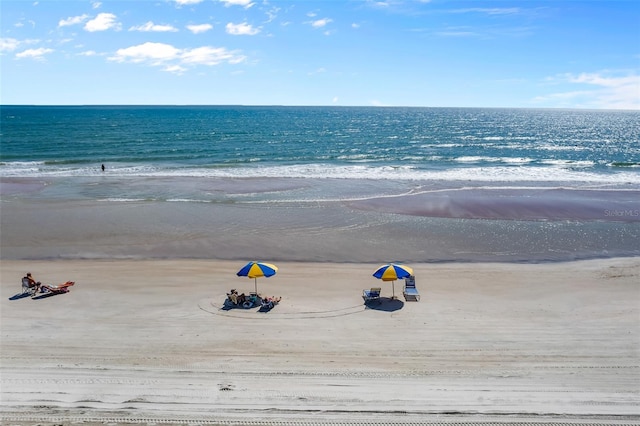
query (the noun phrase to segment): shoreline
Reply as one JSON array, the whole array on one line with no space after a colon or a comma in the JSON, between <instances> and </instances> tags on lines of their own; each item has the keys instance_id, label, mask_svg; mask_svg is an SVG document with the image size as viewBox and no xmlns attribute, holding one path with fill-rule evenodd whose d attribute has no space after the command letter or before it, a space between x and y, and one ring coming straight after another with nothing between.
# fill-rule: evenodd
<instances>
[{"instance_id":1,"label":"shoreline","mask_svg":"<svg viewBox=\"0 0 640 426\"><path fill-rule=\"evenodd\" d=\"M381 261L329 260L298 260L268 257L269 261L283 262L294 264L317 264L356 265L369 264L374 265L386 263L391 263L431 265L521 265L555 265L568 264L580 262L630 260L640 258L640 255L630 254L626 255L609 255L554 259L508 260L498 260L490 259L456 260L444 259L421 261L417 262L400 260ZM48 257L38 258L34 257L28 258L0 258L0 262L77 262L83 263L96 262L104 263L109 262L153 262L174 261L213 262L222 261L226 262L245 263L251 259L263 262L264 257L256 258L243 257L231 258L189 257L126 257Z\"/></svg>"}]
</instances>

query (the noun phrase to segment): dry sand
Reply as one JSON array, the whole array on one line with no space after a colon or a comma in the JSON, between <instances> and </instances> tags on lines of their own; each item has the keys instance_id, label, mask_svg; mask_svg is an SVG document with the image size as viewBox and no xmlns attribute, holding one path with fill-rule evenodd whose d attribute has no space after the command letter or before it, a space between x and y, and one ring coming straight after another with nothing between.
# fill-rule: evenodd
<instances>
[{"instance_id":1,"label":"dry sand","mask_svg":"<svg viewBox=\"0 0 640 426\"><path fill-rule=\"evenodd\" d=\"M418 424L423 423L640 424L640 258L628 258L545 264L413 264L421 301L404 302L401 281L394 284L399 300L389 300L393 287L370 276L378 264L280 263L277 276L257 280L261 294L284 297L271 312L220 309L230 287L249 293L254 281L234 276L242 262L189 260L145 261L1 261L1 424L123 424L127 423L254 424ZM44 283L77 282L69 293L35 300L15 297L20 290L20 279L27 270ZM363 306L362 289L382 285L384 299L380 305Z\"/></svg>"}]
</instances>

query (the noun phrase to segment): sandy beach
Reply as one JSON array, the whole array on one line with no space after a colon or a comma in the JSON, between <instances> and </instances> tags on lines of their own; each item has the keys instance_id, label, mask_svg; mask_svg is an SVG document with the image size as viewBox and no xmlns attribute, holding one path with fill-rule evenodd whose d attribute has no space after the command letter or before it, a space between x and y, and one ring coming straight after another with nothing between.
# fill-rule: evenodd
<instances>
[{"instance_id":1,"label":"sandy beach","mask_svg":"<svg viewBox=\"0 0 640 426\"><path fill-rule=\"evenodd\" d=\"M544 264L466 263L412 264L422 300L408 303L402 296L402 282L381 282L371 276L378 264L280 262L277 276L258 279L258 292L283 299L272 311L222 309L226 292L233 288L249 293L254 287L253 280L235 276L244 262L212 260L1 260L1 407L2 425L100 424L430 424L637 424L640 420L640 258L617 258ZM76 282L69 293L34 299L20 296L20 278L28 271L44 283ZM382 287L382 302L365 306L362 297L363 288Z\"/></svg>"}]
</instances>

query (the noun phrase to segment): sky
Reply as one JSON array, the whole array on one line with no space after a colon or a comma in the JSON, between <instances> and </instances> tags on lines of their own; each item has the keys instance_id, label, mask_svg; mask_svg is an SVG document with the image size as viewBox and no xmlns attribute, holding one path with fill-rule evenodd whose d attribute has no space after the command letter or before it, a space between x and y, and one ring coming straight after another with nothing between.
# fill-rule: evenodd
<instances>
[{"instance_id":1,"label":"sky","mask_svg":"<svg viewBox=\"0 0 640 426\"><path fill-rule=\"evenodd\" d=\"M128 0L124 1L0 0L0 104L9 105L294 105L557 108L610 109L640 110L640 1L589 1L559 0L548 1L340 0Z\"/></svg>"}]
</instances>

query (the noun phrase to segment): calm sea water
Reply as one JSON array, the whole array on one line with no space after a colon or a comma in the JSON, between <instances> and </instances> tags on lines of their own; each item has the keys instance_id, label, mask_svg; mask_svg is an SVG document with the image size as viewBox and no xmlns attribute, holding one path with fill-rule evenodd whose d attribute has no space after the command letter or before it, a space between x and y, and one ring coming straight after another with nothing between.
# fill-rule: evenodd
<instances>
[{"instance_id":1,"label":"calm sea water","mask_svg":"<svg viewBox=\"0 0 640 426\"><path fill-rule=\"evenodd\" d=\"M640 112L628 111L353 107L123 106L1 106L0 172L2 201L3 256L19 258L58 256L91 256L194 257L263 258L266 251L270 259L374 261L393 258L414 261L449 260L562 260L576 258L640 254ZM43 220L52 224L37 227L32 246L24 246L24 231ZM22 203L47 202L45 209L22 209Z\"/></svg>"}]
</instances>

